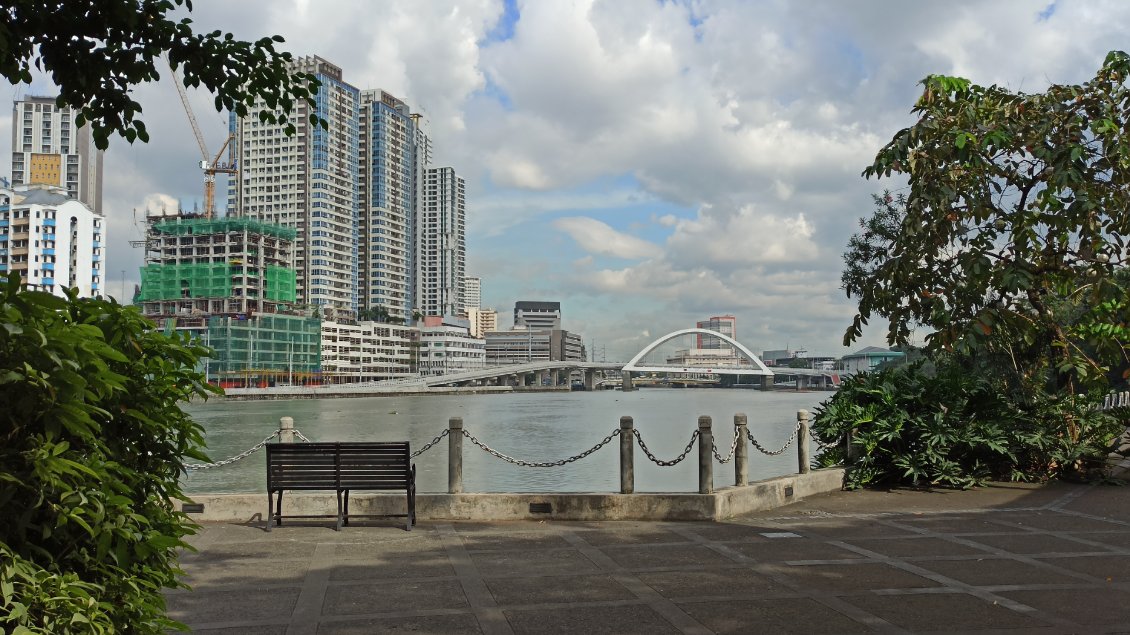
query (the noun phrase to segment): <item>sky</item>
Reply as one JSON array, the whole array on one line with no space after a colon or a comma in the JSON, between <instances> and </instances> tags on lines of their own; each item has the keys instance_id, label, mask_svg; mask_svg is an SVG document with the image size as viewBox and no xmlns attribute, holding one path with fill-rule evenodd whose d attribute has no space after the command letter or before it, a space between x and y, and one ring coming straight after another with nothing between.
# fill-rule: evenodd
<instances>
[{"instance_id":1,"label":"sky","mask_svg":"<svg viewBox=\"0 0 1130 635\"><path fill-rule=\"evenodd\" d=\"M957 75L1026 92L1041 92L1050 83L1079 83L1091 79L1109 50L1130 47L1130 3L1118 1L817 1L493 0L396 2L391 0L195 0L192 16L198 29L229 31L246 40L279 33L294 55L318 55L342 67L344 80L360 88L383 88L423 113L437 165L451 166L467 180L467 273L482 278L483 306L496 308L506 328L517 300L561 301L564 328L581 334L598 359L625 360L662 335L716 315L736 315L738 340L754 351L789 348L835 357L868 345L886 345L883 325L874 324L848 349L841 344L856 307L839 286L843 251L860 218L871 214L871 194L904 187L896 180L865 180L860 174L887 140L911 122L920 79L929 74ZM134 89L152 138L147 145L114 139L104 158L104 204L108 227L108 291L114 295L137 284L142 255L127 242L139 239L144 209L191 207L203 200L200 154L174 86L167 76ZM211 153L226 136L226 119L202 90L189 96ZM32 86L0 86L0 99L54 92L50 82L39 78ZM0 119L0 139L12 138L9 110ZM10 174L10 155L0 152L0 173Z\"/></svg>"}]
</instances>

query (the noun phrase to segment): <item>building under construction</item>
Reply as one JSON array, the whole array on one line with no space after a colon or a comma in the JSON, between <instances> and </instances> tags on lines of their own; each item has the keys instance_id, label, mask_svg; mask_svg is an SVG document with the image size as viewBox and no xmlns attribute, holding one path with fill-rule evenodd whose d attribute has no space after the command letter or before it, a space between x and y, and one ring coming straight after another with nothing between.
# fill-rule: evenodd
<instances>
[{"instance_id":1,"label":"building under construction","mask_svg":"<svg viewBox=\"0 0 1130 635\"><path fill-rule=\"evenodd\" d=\"M307 383L320 381L320 319L296 310L296 275L293 266L294 229L245 218L209 218L205 215L179 212L175 215L146 215L145 264L141 271L141 286L137 301L145 315L156 321L165 331L186 330L215 351L203 364L210 379L226 385L260 385L280 383Z\"/></svg>"}]
</instances>

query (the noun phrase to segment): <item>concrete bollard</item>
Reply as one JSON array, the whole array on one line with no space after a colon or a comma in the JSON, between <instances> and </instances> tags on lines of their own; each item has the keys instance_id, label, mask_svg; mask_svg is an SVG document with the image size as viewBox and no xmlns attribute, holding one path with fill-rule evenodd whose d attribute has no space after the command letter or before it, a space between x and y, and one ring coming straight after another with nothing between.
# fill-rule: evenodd
<instances>
[{"instance_id":1,"label":"concrete bollard","mask_svg":"<svg viewBox=\"0 0 1130 635\"><path fill-rule=\"evenodd\" d=\"M633 432L634 426L633 417L623 415L620 419L620 472L621 494L634 494L634 451L635 441Z\"/></svg>"},{"instance_id":2,"label":"concrete bollard","mask_svg":"<svg viewBox=\"0 0 1130 635\"><path fill-rule=\"evenodd\" d=\"M710 417L703 415L698 418L699 444L699 494L711 494L713 490L713 447L712 422Z\"/></svg>"},{"instance_id":3,"label":"concrete bollard","mask_svg":"<svg viewBox=\"0 0 1130 635\"><path fill-rule=\"evenodd\" d=\"M449 418L449 432L448 437L449 441L448 494L458 494L463 492L462 457L463 433L463 420L459 417Z\"/></svg>"},{"instance_id":4,"label":"concrete bollard","mask_svg":"<svg viewBox=\"0 0 1130 635\"><path fill-rule=\"evenodd\" d=\"M279 443L293 443L296 438L294 427L294 419L288 416L280 417L279 432Z\"/></svg>"},{"instance_id":5,"label":"concrete bollard","mask_svg":"<svg viewBox=\"0 0 1130 635\"><path fill-rule=\"evenodd\" d=\"M798 427L797 438L798 458L799 474L806 474L810 472L810 444L809 411L801 409L797 413Z\"/></svg>"},{"instance_id":6,"label":"concrete bollard","mask_svg":"<svg viewBox=\"0 0 1130 635\"><path fill-rule=\"evenodd\" d=\"M737 413L734 418L735 428L735 433L737 436L737 444L735 450L735 486L744 486L748 485L748 463L749 451L747 437L748 422L746 414L742 413Z\"/></svg>"}]
</instances>

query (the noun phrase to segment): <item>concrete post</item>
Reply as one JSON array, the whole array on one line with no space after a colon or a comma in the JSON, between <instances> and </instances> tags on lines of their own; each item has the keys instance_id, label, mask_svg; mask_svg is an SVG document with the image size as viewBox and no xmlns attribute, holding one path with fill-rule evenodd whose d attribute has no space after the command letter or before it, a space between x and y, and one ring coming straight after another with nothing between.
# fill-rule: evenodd
<instances>
[{"instance_id":1,"label":"concrete post","mask_svg":"<svg viewBox=\"0 0 1130 635\"><path fill-rule=\"evenodd\" d=\"M293 417L285 416L280 418L279 438L279 442L284 443L293 443L296 438L294 427L294 422Z\"/></svg>"},{"instance_id":2,"label":"concrete post","mask_svg":"<svg viewBox=\"0 0 1130 635\"><path fill-rule=\"evenodd\" d=\"M634 426L633 417L623 415L620 419L620 472L621 494L634 494L634 452L635 440L633 432Z\"/></svg>"},{"instance_id":3,"label":"concrete post","mask_svg":"<svg viewBox=\"0 0 1130 635\"><path fill-rule=\"evenodd\" d=\"M801 409L797 413L797 419L799 428L797 434L798 459L799 473L806 474L810 472L810 443L809 420L809 411Z\"/></svg>"},{"instance_id":4,"label":"concrete post","mask_svg":"<svg viewBox=\"0 0 1130 635\"><path fill-rule=\"evenodd\" d=\"M449 441L448 494L458 494L463 492L462 459L463 431L463 421L461 417L451 417L449 421L449 432L448 437Z\"/></svg>"},{"instance_id":5,"label":"concrete post","mask_svg":"<svg viewBox=\"0 0 1130 635\"><path fill-rule=\"evenodd\" d=\"M632 382L631 371L622 371L622 392L628 392L634 390Z\"/></svg>"},{"instance_id":6,"label":"concrete post","mask_svg":"<svg viewBox=\"0 0 1130 635\"><path fill-rule=\"evenodd\" d=\"M711 417L704 415L698 418L699 444L699 494L711 494L713 490L713 457L712 453L713 447L712 424Z\"/></svg>"},{"instance_id":7,"label":"concrete post","mask_svg":"<svg viewBox=\"0 0 1130 635\"><path fill-rule=\"evenodd\" d=\"M773 375L763 375L762 378L761 390L768 391L773 389Z\"/></svg>"},{"instance_id":8,"label":"concrete post","mask_svg":"<svg viewBox=\"0 0 1130 635\"><path fill-rule=\"evenodd\" d=\"M559 369L554 368L550 372L552 383L552 385L556 387L560 382Z\"/></svg>"},{"instance_id":9,"label":"concrete post","mask_svg":"<svg viewBox=\"0 0 1130 635\"><path fill-rule=\"evenodd\" d=\"M595 389L595 382L596 372L591 369L586 369L584 372L584 386L586 391L591 391Z\"/></svg>"},{"instance_id":10,"label":"concrete post","mask_svg":"<svg viewBox=\"0 0 1130 635\"><path fill-rule=\"evenodd\" d=\"M735 451L735 486L742 486L748 485L748 461L749 451L747 437L747 432L748 424L747 415L743 413L737 413L734 418L735 428L735 433L738 439Z\"/></svg>"}]
</instances>

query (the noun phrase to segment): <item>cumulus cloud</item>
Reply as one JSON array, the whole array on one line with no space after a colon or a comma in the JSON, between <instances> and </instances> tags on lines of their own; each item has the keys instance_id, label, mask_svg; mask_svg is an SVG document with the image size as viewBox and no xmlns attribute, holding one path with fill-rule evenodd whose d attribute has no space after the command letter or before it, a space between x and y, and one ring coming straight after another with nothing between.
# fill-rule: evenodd
<instances>
[{"instance_id":1,"label":"cumulus cloud","mask_svg":"<svg viewBox=\"0 0 1130 635\"><path fill-rule=\"evenodd\" d=\"M662 252L658 245L616 230L604 222L588 217L565 217L552 222L553 227L568 234L580 247L591 254L602 255L630 259L643 259L655 257Z\"/></svg>"}]
</instances>

